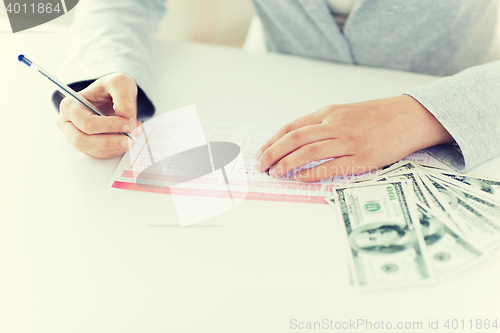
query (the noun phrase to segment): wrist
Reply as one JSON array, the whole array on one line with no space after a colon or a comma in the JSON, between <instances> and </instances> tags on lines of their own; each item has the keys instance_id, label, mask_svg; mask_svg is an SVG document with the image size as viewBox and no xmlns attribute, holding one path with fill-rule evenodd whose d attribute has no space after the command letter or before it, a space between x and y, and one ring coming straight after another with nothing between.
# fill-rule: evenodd
<instances>
[{"instance_id":1,"label":"wrist","mask_svg":"<svg viewBox=\"0 0 500 333\"><path fill-rule=\"evenodd\" d=\"M455 141L446 129L431 112L415 99L408 95L403 95L398 97L401 101L403 110L407 112L410 120L408 128L412 136L412 143L415 151L441 144L451 143Z\"/></svg>"}]
</instances>

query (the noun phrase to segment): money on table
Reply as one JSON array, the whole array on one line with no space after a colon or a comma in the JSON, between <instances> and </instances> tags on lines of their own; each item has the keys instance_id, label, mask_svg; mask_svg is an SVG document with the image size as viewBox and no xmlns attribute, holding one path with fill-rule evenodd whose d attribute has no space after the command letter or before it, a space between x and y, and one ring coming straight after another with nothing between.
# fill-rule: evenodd
<instances>
[{"instance_id":1,"label":"money on table","mask_svg":"<svg viewBox=\"0 0 500 333\"><path fill-rule=\"evenodd\" d=\"M425 283L446 278L472 266L500 251L500 181L474 176L463 175L443 168L402 161L380 170L376 174L335 189L333 195L325 199L334 209L345 232L345 244L352 284L365 288L383 288Z\"/></svg>"}]
</instances>

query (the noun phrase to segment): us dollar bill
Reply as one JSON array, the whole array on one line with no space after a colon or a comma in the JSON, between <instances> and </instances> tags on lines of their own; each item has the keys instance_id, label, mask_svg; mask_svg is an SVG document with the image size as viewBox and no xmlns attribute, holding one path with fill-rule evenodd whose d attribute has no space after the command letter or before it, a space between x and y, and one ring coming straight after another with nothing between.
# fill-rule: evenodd
<instances>
[{"instance_id":1,"label":"us dollar bill","mask_svg":"<svg viewBox=\"0 0 500 333\"><path fill-rule=\"evenodd\" d=\"M496 200L500 200L500 180L489 179L487 178L482 178L469 175L463 175L452 171L438 170L432 170L437 174L441 176L460 183L463 187L471 189L473 191L479 191L486 195L490 195L496 198Z\"/></svg>"},{"instance_id":2,"label":"us dollar bill","mask_svg":"<svg viewBox=\"0 0 500 333\"><path fill-rule=\"evenodd\" d=\"M382 182L389 181L406 180L410 185L418 202L424 205L429 209L434 210L436 214L441 214L442 218L451 219L452 217L448 214L446 212L445 208L441 206L438 199L433 194L426 191L424 184L421 183L420 178L417 171L418 167L408 161L404 163L399 163L399 165L388 172L370 181L373 182Z\"/></svg>"},{"instance_id":3,"label":"us dollar bill","mask_svg":"<svg viewBox=\"0 0 500 333\"><path fill-rule=\"evenodd\" d=\"M429 165L423 164L416 164L416 166L425 170L436 171L440 172L441 171L446 171L444 172L452 171L451 169L442 167L440 166Z\"/></svg>"},{"instance_id":4,"label":"us dollar bill","mask_svg":"<svg viewBox=\"0 0 500 333\"><path fill-rule=\"evenodd\" d=\"M406 171L417 168L411 162L405 161L400 161L390 165L382 168L371 174L361 179L356 180L349 183L356 184L361 184L373 182L378 180L382 178L395 172Z\"/></svg>"},{"instance_id":5,"label":"us dollar bill","mask_svg":"<svg viewBox=\"0 0 500 333\"><path fill-rule=\"evenodd\" d=\"M382 171L378 174L373 174L363 179L350 182L346 187L356 187L360 188L365 185L371 183L404 180L403 181L409 180L414 188L414 191L417 197L417 199L427 204L425 199L422 194L422 192L414 182L414 177L411 175L401 174L396 172L403 172L409 170L409 168L406 168L406 164L410 164L407 162L403 163L399 162L394 164L391 167L398 164L398 168L393 169L397 171L384 172L381 168ZM333 209L337 210L336 196L331 196L324 199Z\"/></svg>"},{"instance_id":6,"label":"us dollar bill","mask_svg":"<svg viewBox=\"0 0 500 333\"><path fill-rule=\"evenodd\" d=\"M439 199L441 205L452 217L455 224L462 234L476 244L481 244L489 251L494 252L500 250L500 225L494 219L489 217L473 207L469 203L464 195L453 191L439 183L428 175L420 177L429 192Z\"/></svg>"},{"instance_id":7,"label":"us dollar bill","mask_svg":"<svg viewBox=\"0 0 500 333\"><path fill-rule=\"evenodd\" d=\"M424 191L418 183L416 174L412 172L408 172L407 169L404 169L404 172L400 173L394 172L381 177L375 180L377 182L381 182L396 181L400 180L407 181L413 190L415 197L419 202L423 204L429 208L431 208L431 205L428 199L424 196Z\"/></svg>"},{"instance_id":8,"label":"us dollar bill","mask_svg":"<svg viewBox=\"0 0 500 333\"><path fill-rule=\"evenodd\" d=\"M473 244L458 233L454 231L452 226L448 222L432 212L426 207L418 202L417 205L422 232L429 257L429 267L437 278L443 278L465 269L485 258L485 253L478 246Z\"/></svg>"},{"instance_id":9,"label":"us dollar bill","mask_svg":"<svg viewBox=\"0 0 500 333\"><path fill-rule=\"evenodd\" d=\"M438 175L428 175L433 179L441 185L448 189L452 191L457 195L466 199L467 203L482 213L494 219L495 222L500 221L500 202L493 197L486 195L480 191L475 191L468 187L461 186L461 183L455 181L449 178L441 177Z\"/></svg>"},{"instance_id":10,"label":"us dollar bill","mask_svg":"<svg viewBox=\"0 0 500 333\"><path fill-rule=\"evenodd\" d=\"M376 172L368 177L351 182L351 183L356 184L362 184L379 181L390 178L393 178L399 175L413 173L420 170L419 165L412 162L404 161L400 161L396 163L381 169Z\"/></svg>"},{"instance_id":11,"label":"us dollar bill","mask_svg":"<svg viewBox=\"0 0 500 333\"><path fill-rule=\"evenodd\" d=\"M336 199L339 215L345 228L350 264L355 284L365 287L381 287L415 283L428 281L431 277L426 262L425 243L420 230L420 225L413 198L413 194L404 181L365 184L363 187L347 187L335 189Z\"/></svg>"}]
</instances>

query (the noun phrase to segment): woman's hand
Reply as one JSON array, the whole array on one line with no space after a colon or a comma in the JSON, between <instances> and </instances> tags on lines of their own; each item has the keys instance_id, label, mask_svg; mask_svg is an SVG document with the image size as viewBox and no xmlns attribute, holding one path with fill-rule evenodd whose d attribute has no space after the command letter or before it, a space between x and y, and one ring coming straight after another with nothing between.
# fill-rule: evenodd
<instances>
[{"instance_id":1,"label":"woman's hand","mask_svg":"<svg viewBox=\"0 0 500 333\"><path fill-rule=\"evenodd\" d=\"M368 101L359 103L327 106L319 110L287 124L262 146L256 156L258 160L256 167L261 172L268 171L274 177L280 177L297 168L314 161L335 158L320 165L296 173L295 179L306 182L311 182L340 175L359 174L375 170L404 158L415 151L435 145L453 142L453 138L432 114L416 100L406 94L397 97Z\"/></svg>"},{"instance_id":2,"label":"woman's hand","mask_svg":"<svg viewBox=\"0 0 500 333\"><path fill-rule=\"evenodd\" d=\"M123 154L133 145L133 141L120 133L131 132L138 126L136 119L137 109L137 97L138 89L134 80L126 74L116 73L101 77L79 93L99 109L106 117L97 116L80 103L71 98L64 98L60 105L60 112L56 123L65 136L67 141L77 150L95 158L108 158Z\"/></svg>"}]
</instances>

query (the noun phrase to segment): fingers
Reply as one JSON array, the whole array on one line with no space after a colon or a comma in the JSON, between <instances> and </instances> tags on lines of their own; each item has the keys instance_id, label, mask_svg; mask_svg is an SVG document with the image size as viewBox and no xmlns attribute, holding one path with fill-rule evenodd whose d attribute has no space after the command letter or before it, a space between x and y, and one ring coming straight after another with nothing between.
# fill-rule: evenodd
<instances>
[{"instance_id":1,"label":"fingers","mask_svg":"<svg viewBox=\"0 0 500 333\"><path fill-rule=\"evenodd\" d=\"M101 158L106 158L122 154L130 148L134 144L132 140L122 134L105 134L89 135L82 132L70 122L58 123L58 125L65 135L67 141L77 150L88 154L92 156L98 156Z\"/></svg>"},{"instance_id":2,"label":"fingers","mask_svg":"<svg viewBox=\"0 0 500 333\"><path fill-rule=\"evenodd\" d=\"M302 127L310 125L320 124L322 120L319 112L315 112L297 119L290 123L284 126L265 143L256 154L256 158L259 159L265 151L281 138L287 134Z\"/></svg>"},{"instance_id":3,"label":"fingers","mask_svg":"<svg viewBox=\"0 0 500 333\"><path fill-rule=\"evenodd\" d=\"M356 175L376 170L377 168L373 166L366 166L355 156L343 156L314 167L300 171L295 174L295 180L305 182L315 182L322 179L345 175Z\"/></svg>"},{"instance_id":4,"label":"fingers","mask_svg":"<svg viewBox=\"0 0 500 333\"><path fill-rule=\"evenodd\" d=\"M133 142L121 133L124 132L129 133L135 130L137 125L136 115L137 111L137 85L133 79L123 73L115 73L99 79L79 93L93 103L105 116L104 117L96 115L78 102L69 97L62 100L60 107L60 112L57 123L60 129L64 132L67 141L80 151L97 158L105 158L123 154Z\"/></svg>"},{"instance_id":5,"label":"fingers","mask_svg":"<svg viewBox=\"0 0 500 333\"><path fill-rule=\"evenodd\" d=\"M275 142L274 144L264 151L255 167L259 171L263 172L267 170L272 166L276 164L279 160L303 146L318 141L334 138L333 133L324 126L320 125L310 125L292 131L288 133ZM315 152L319 149L317 145L314 145L308 148L311 149Z\"/></svg>"},{"instance_id":6,"label":"fingers","mask_svg":"<svg viewBox=\"0 0 500 333\"><path fill-rule=\"evenodd\" d=\"M112 76L107 80L103 82L113 102L113 109L117 115L125 118L134 123L134 129L135 127L135 122L137 114L137 94L138 90L137 85L133 79L121 73L120 75Z\"/></svg>"},{"instance_id":7,"label":"fingers","mask_svg":"<svg viewBox=\"0 0 500 333\"><path fill-rule=\"evenodd\" d=\"M112 133L129 132L135 129L135 124L124 118L117 116L108 116L102 117L96 115L78 102L68 97L61 102L60 113L61 121L65 122L68 121L74 124L78 129L84 133L91 135L91 134Z\"/></svg>"},{"instance_id":8,"label":"fingers","mask_svg":"<svg viewBox=\"0 0 500 333\"><path fill-rule=\"evenodd\" d=\"M86 152L85 154L91 157L101 159L106 159L122 155L123 154L124 154L123 148L118 150L111 150L92 152Z\"/></svg>"},{"instance_id":9,"label":"fingers","mask_svg":"<svg viewBox=\"0 0 500 333\"><path fill-rule=\"evenodd\" d=\"M331 158L333 158L346 155L350 151L347 144L344 141L337 139L320 141L309 144L302 147L283 158L269 170L269 174L275 178L279 178L292 171L311 162Z\"/></svg>"},{"instance_id":10,"label":"fingers","mask_svg":"<svg viewBox=\"0 0 500 333\"><path fill-rule=\"evenodd\" d=\"M95 81L85 89L79 92L79 93L93 103L102 104L109 104L116 115L125 118L133 123L135 129L135 123L137 115L137 96L138 90L136 82L129 76L123 73L113 73L105 76Z\"/></svg>"},{"instance_id":11,"label":"fingers","mask_svg":"<svg viewBox=\"0 0 500 333\"><path fill-rule=\"evenodd\" d=\"M135 130L130 133L135 137L135 138L139 140L143 131L143 123L141 121L137 121L137 126Z\"/></svg>"}]
</instances>

